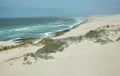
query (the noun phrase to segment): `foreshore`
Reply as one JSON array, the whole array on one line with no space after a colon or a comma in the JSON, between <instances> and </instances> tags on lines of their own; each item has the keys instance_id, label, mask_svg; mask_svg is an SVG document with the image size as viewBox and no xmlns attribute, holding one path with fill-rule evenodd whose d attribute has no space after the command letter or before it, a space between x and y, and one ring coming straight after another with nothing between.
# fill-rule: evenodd
<instances>
[{"instance_id":1,"label":"foreshore","mask_svg":"<svg viewBox=\"0 0 120 76\"><path fill-rule=\"evenodd\" d=\"M1 48L5 47L0 51L0 75L3 76L54 76L120 76L120 65L119 67L120 61L119 62L120 56L120 14L115 14L117 15L99 16L93 16L87 17L88 21L81 24L72 29L67 29L60 32L56 32L57 35L54 37L46 39L33 39L23 40L22 43L6 42L0 41ZM7 46L13 46L8 48L11 48L9 49L5 48ZM53 48L50 47L52 46Z\"/></svg>"}]
</instances>

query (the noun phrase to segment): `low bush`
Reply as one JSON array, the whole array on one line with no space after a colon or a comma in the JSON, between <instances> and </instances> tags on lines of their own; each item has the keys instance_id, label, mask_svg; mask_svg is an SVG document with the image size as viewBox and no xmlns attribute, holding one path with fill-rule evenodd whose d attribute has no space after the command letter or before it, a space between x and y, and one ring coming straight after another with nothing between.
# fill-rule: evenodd
<instances>
[{"instance_id":1,"label":"low bush","mask_svg":"<svg viewBox=\"0 0 120 76\"><path fill-rule=\"evenodd\" d=\"M20 44L16 45L4 46L0 47L0 51L12 49L23 46L24 45L26 44L24 43L18 43Z\"/></svg>"},{"instance_id":2,"label":"low bush","mask_svg":"<svg viewBox=\"0 0 120 76\"><path fill-rule=\"evenodd\" d=\"M51 38L48 37L43 39L39 42L38 43L38 44L42 43L42 44L46 45L53 41L55 41Z\"/></svg>"},{"instance_id":3,"label":"low bush","mask_svg":"<svg viewBox=\"0 0 120 76\"><path fill-rule=\"evenodd\" d=\"M100 33L97 31L92 31L88 32L85 36L85 37L90 39L95 38L96 38L100 37Z\"/></svg>"},{"instance_id":4,"label":"low bush","mask_svg":"<svg viewBox=\"0 0 120 76\"><path fill-rule=\"evenodd\" d=\"M92 39L97 39L105 35L105 30L103 29L99 30L95 30L89 31L86 35L85 33L85 38Z\"/></svg>"},{"instance_id":5,"label":"low bush","mask_svg":"<svg viewBox=\"0 0 120 76\"><path fill-rule=\"evenodd\" d=\"M60 40L55 40L51 42L46 45L41 49L38 50L37 53L39 52L42 53L52 53L58 51L56 50L62 51L64 47L67 43L66 41Z\"/></svg>"},{"instance_id":6,"label":"low bush","mask_svg":"<svg viewBox=\"0 0 120 76\"><path fill-rule=\"evenodd\" d=\"M70 29L66 29L61 31L55 32L55 36L60 36L69 31L70 31Z\"/></svg>"},{"instance_id":7,"label":"low bush","mask_svg":"<svg viewBox=\"0 0 120 76\"><path fill-rule=\"evenodd\" d=\"M107 39L98 39L94 42L97 43L105 44L109 42L114 42L110 39L106 38Z\"/></svg>"},{"instance_id":8,"label":"low bush","mask_svg":"<svg viewBox=\"0 0 120 76\"><path fill-rule=\"evenodd\" d=\"M116 41L120 41L120 37L116 39Z\"/></svg>"},{"instance_id":9,"label":"low bush","mask_svg":"<svg viewBox=\"0 0 120 76\"><path fill-rule=\"evenodd\" d=\"M63 40L53 40L53 41L47 44L42 48L38 50L35 54L35 56L40 57L40 58L43 57L47 57L48 55L48 54L57 52L58 51L63 51L64 48L68 46L67 42Z\"/></svg>"},{"instance_id":10,"label":"low bush","mask_svg":"<svg viewBox=\"0 0 120 76\"><path fill-rule=\"evenodd\" d=\"M73 43L76 42L76 43L81 42L81 41L83 38L83 36L71 36L73 37L64 38L65 41Z\"/></svg>"}]
</instances>

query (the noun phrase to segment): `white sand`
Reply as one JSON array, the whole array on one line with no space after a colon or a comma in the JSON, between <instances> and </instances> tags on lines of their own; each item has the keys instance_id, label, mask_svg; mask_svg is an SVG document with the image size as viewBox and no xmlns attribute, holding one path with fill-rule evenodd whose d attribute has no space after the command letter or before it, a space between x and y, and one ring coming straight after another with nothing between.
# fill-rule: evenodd
<instances>
[{"instance_id":1,"label":"white sand","mask_svg":"<svg viewBox=\"0 0 120 76\"><path fill-rule=\"evenodd\" d=\"M0 41L0 48L2 46L6 46L17 45L17 43L11 42L7 42L9 41L5 42L7 41Z\"/></svg>"},{"instance_id":2,"label":"white sand","mask_svg":"<svg viewBox=\"0 0 120 76\"><path fill-rule=\"evenodd\" d=\"M24 58L19 59L15 61L5 62L7 63L3 62L0 65L0 76L120 76L120 42L116 42L103 45L101 45L97 43L93 43L92 41L85 40L80 43L76 44L72 44L67 48L65 48L63 52L59 52L52 54L50 54L56 58L54 59L45 60L41 59L37 61L37 62L30 65L22 65L23 59ZM117 26L119 23L120 25L120 15L111 15L113 16L95 17L89 17L89 22L85 23L74 29L69 32L65 33L64 35L59 37L60 38L72 36L83 35L90 30L96 29L98 27L103 26L108 24L113 25L113 24ZM38 49L39 48L28 47L29 49L34 50ZM9 51L8 54L5 54L5 58L6 57L11 54L10 53ZM18 53L17 53L13 55L18 55ZM2 53L1 51L0 56ZM18 51L18 49L15 50ZM27 48L26 51L28 51ZM0 58L1 60L1 56ZM13 65L10 65L11 64Z\"/></svg>"}]
</instances>

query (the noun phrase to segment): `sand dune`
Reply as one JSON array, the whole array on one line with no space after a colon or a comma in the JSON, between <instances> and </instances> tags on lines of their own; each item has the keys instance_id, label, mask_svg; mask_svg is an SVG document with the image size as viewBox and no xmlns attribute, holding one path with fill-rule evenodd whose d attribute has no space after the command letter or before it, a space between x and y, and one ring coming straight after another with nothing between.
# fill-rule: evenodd
<instances>
[{"instance_id":1,"label":"sand dune","mask_svg":"<svg viewBox=\"0 0 120 76\"><path fill-rule=\"evenodd\" d=\"M120 41L115 41L120 35L119 33L114 36L111 32L110 39L114 40L114 42L102 45L98 43L94 43L93 41L84 39L83 41L79 43L69 44L69 47L65 48L63 52L58 52L50 54L50 55L54 57L54 59L50 59L46 60L42 59L37 60L37 61L31 58L30 58L33 62L33 64L29 65L23 65L23 58L22 58L7 62L3 62L7 58L11 58L14 56L15 57L19 55L20 57L21 55L27 53L20 53L25 51L30 52L36 52L33 50L36 50L40 47L36 47L30 46L23 50L23 48L22 47L20 51L18 48L10 50L7 51L9 52L0 52L0 60L2 60L0 64L0 76L120 76ZM61 36L55 38L64 38L74 36L83 35L90 31L91 30L98 29L96 28L100 27L104 28L105 25L113 25L116 27L110 27L111 29L118 28L120 24L120 15L113 15L109 16L96 16L88 17L88 22L87 22L68 32ZM4 57L3 55L4 53ZM32 51L29 51L30 50ZM17 52L18 51L20 52ZM11 55L12 54L14 55Z\"/></svg>"}]
</instances>

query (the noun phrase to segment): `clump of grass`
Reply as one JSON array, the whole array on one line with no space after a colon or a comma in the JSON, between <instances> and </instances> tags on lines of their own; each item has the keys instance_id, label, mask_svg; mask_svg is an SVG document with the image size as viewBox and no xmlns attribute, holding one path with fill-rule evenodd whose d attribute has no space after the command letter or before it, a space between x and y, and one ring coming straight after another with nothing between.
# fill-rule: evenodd
<instances>
[{"instance_id":1,"label":"clump of grass","mask_svg":"<svg viewBox=\"0 0 120 76\"><path fill-rule=\"evenodd\" d=\"M67 42L63 40L53 40L53 41L47 44L42 48L37 51L34 55L37 57L44 58L48 58L48 54L57 52L58 51L63 51L64 48L68 46Z\"/></svg>"},{"instance_id":2,"label":"clump of grass","mask_svg":"<svg viewBox=\"0 0 120 76\"><path fill-rule=\"evenodd\" d=\"M111 26L107 25L106 24L106 28L109 28Z\"/></svg>"},{"instance_id":3,"label":"clump of grass","mask_svg":"<svg viewBox=\"0 0 120 76\"><path fill-rule=\"evenodd\" d=\"M11 49L18 47L20 45L12 45L10 46L4 46L0 48L0 51Z\"/></svg>"},{"instance_id":4,"label":"clump of grass","mask_svg":"<svg viewBox=\"0 0 120 76\"><path fill-rule=\"evenodd\" d=\"M24 55L23 58L23 62L24 60L23 65L27 65L25 64L29 65L32 64L32 60L31 62L30 59L27 57L31 57L35 59L33 60L37 60L36 55L35 57L34 53L28 53Z\"/></svg>"},{"instance_id":5,"label":"clump of grass","mask_svg":"<svg viewBox=\"0 0 120 76\"><path fill-rule=\"evenodd\" d=\"M22 38L24 39L20 39L16 40L20 42L17 42L21 45L32 44L34 43L32 42L36 39L34 38Z\"/></svg>"},{"instance_id":6,"label":"clump of grass","mask_svg":"<svg viewBox=\"0 0 120 76\"><path fill-rule=\"evenodd\" d=\"M43 39L37 44L43 43L42 44L46 45L55 40L51 39L53 38L48 37Z\"/></svg>"},{"instance_id":7,"label":"clump of grass","mask_svg":"<svg viewBox=\"0 0 120 76\"><path fill-rule=\"evenodd\" d=\"M49 43L41 49L38 50L37 53L39 52L42 53L53 53L59 50L60 51L62 51L64 47L67 43L66 41L62 40L53 40L53 41Z\"/></svg>"},{"instance_id":8,"label":"clump of grass","mask_svg":"<svg viewBox=\"0 0 120 76\"><path fill-rule=\"evenodd\" d=\"M105 34L105 30L103 29L101 30L95 30L89 31L86 35L85 33L85 38L90 39L97 39L101 37Z\"/></svg>"},{"instance_id":9,"label":"clump of grass","mask_svg":"<svg viewBox=\"0 0 120 76\"><path fill-rule=\"evenodd\" d=\"M4 46L0 47L0 51L2 51L12 49L19 47L20 47L26 44L27 43L20 43L16 45Z\"/></svg>"},{"instance_id":10,"label":"clump of grass","mask_svg":"<svg viewBox=\"0 0 120 76\"><path fill-rule=\"evenodd\" d=\"M120 37L116 39L116 41L120 41Z\"/></svg>"},{"instance_id":11,"label":"clump of grass","mask_svg":"<svg viewBox=\"0 0 120 76\"><path fill-rule=\"evenodd\" d=\"M27 44L33 44L33 42L34 38L24 38L26 39L21 39L17 40L21 42L17 42L19 43L16 45L4 46L0 47L0 51L12 49L19 47L21 47Z\"/></svg>"},{"instance_id":12,"label":"clump of grass","mask_svg":"<svg viewBox=\"0 0 120 76\"><path fill-rule=\"evenodd\" d=\"M28 53L24 55L24 61L28 60L28 58L29 56L34 58L36 61L37 59L34 53Z\"/></svg>"},{"instance_id":13,"label":"clump of grass","mask_svg":"<svg viewBox=\"0 0 120 76\"><path fill-rule=\"evenodd\" d=\"M55 36L61 36L62 35L66 32L70 31L70 29L66 29L61 31L55 32Z\"/></svg>"},{"instance_id":14,"label":"clump of grass","mask_svg":"<svg viewBox=\"0 0 120 76\"><path fill-rule=\"evenodd\" d=\"M110 39L106 38L107 39L98 39L94 42L96 43L100 43L103 44L101 45L106 44L110 42L114 42Z\"/></svg>"},{"instance_id":15,"label":"clump of grass","mask_svg":"<svg viewBox=\"0 0 120 76\"><path fill-rule=\"evenodd\" d=\"M81 42L81 41L83 38L83 36L71 36L73 37L64 38L64 40L69 42L74 43L74 42L77 43Z\"/></svg>"},{"instance_id":16,"label":"clump of grass","mask_svg":"<svg viewBox=\"0 0 120 76\"><path fill-rule=\"evenodd\" d=\"M92 31L88 32L85 36L87 38L91 39L100 37L100 33L97 31Z\"/></svg>"},{"instance_id":17,"label":"clump of grass","mask_svg":"<svg viewBox=\"0 0 120 76\"><path fill-rule=\"evenodd\" d=\"M20 57L11 58L5 61L6 62L13 60L19 59L24 56L18 56Z\"/></svg>"},{"instance_id":18,"label":"clump of grass","mask_svg":"<svg viewBox=\"0 0 120 76\"><path fill-rule=\"evenodd\" d=\"M54 57L53 56L49 56L49 54L48 53L44 53L38 54L40 53L36 53L34 54L36 58L49 59L54 59Z\"/></svg>"}]
</instances>

